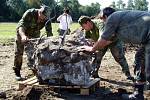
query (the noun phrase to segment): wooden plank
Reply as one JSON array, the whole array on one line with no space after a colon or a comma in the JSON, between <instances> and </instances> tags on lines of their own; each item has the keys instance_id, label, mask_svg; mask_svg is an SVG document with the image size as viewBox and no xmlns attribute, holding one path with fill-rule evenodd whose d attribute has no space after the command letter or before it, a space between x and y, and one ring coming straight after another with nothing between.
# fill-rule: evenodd
<instances>
[{"instance_id":1,"label":"wooden plank","mask_svg":"<svg viewBox=\"0 0 150 100\"><path fill-rule=\"evenodd\" d=\"M33 77L29 79L22 82L21 81L19 85L20 89L26 88L24 87L29 86L36 86L51 89L49 90L53 89L52 90L60 88L64 89L62 88L67 89L72 89L73 90L74 88L75 92L77 88L80 92L80 95L88 95L93 92L95 92L96 88L100 86L99 85L100 78L95 78L91 79L91 80L86 86L76 85L60 86L62 85L47 85L49 84L45 85L39 84L38 79L35 77Z\"/></svg>"},{"instance_id":2,"label":"wooden plank","mask_svg":"<svg viewBox=\"0 0 150 100\"><path fill-rule=\"evenodd\" d=\"M35 79L26 83L28 85L34 85L34 83L38 83L38 79Z\"/></svg>"},{"instance_id":3,"label":"wooden plank","mask_svg":"<svg viewBox=\"0 0 150 100\"><path fill-rule=\"evenodd\" d=\"M39 82L35 83L32 85L39 85Z\"/></svg>"},{"instance_id":4,"label":"wooden plank","mask_svg":"<svg viewBox=\"0 0 150 100\"><path fill-rule=\"evenodd\" d=\"M74 88L81 88L81 86L74 86Z\"/></svg>"},{"instance_id":5,"label":"wooden plank","mask_svg":"<svg viewBox=\"0 0 150 100\"><path fill-rule=\"evenodd\" d=\"M90 93L90 89L86 89L88 88L84 89L80 89L80 94L83 95L89 95Z\"/></svg>"},{"instance_id":6,"label":"wooden plank","mask_svg":"<svg viewBox=\"0 0 150 100\"><path fill-rule=\"evenodd\" d=\"M37 79L36 76L33 77L23 81L20 81L18 82L19 86L18 90L21 90L27 86L27 83L36 79Z\"/></svg>"},{"instance_id":7,"label":"wooden plank","mask_svg":"<svg viewBox=\"0 0 150 100\"><path fill-rule=\"evenodd\" d=\"M20 84L25 84L33 80L37 79L36 76L33 77L23 81L17 82Z\"/></svg>"},{"instance_id":8,"label":"wooden plank","mask_svg":"<svg viewBox=\"0 0 150 100\"><path fill-rule=\"evenodd\" d=\"M86 85L81 87L84 88L88 88L95 84L99 83L100 79L101 78L94 78L96 79L91 79L91 81Z\"/></svg>"}]
</instances>

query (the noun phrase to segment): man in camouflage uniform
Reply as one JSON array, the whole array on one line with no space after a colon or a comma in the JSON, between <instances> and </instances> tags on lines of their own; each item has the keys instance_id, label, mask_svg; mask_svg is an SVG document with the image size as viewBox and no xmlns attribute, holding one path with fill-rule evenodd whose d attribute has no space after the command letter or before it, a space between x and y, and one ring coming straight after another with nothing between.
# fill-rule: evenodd
<instances>
[{"instance_id":1,"label":"man in camouflage uniform","mask_svg":"<svg viewBox=\"0 0 150 100\"><path fill-rule=\"evenodd\" d=\"M98 51L100 52L96 53L97 55L94 61L94 62L99 65L96 65L96 67L97 67L93 76L96 77L98 77L98 70L100 66L101 62L102 59L108 49L109 48L115 60L121 65L123 73L128 77L126 78L131 80L134 78L132 77L131 77L128 64L124 55L124 50L122 44L122 42L118 39L116 40L112 43L104 48ZM104 28L104 25L105 20L103 20L104 22L103 22L99 19L95 20L91 20L89 17L85 16L81 16L79 19L79 24L83 27L81 28L85 29L85 37L88 38L89 38L95 41L96 42L98 40L99 36L99 34L101 34ZM105 19L111 14L116 11L112 8L108 7L107 9L103 10L103 13L105 13ZM84 24L87 23L88 25L88 27L84 27L83 24Z\"/></svg>"},{"instance_id":2,"label":"man in camouflage uniform","mask_svg":"<svg viewBox=\"0 0 150 100\"><path fill-rule=\"evenodd\" d=\"M107 18L106 23L104 28L104 32L102 34L99 38L97 42L93 45L93 47L88 46L80 47L87 51L91 52L95 52L98 49L104 48L105 47L114 41L119 38L121 40L125 42L141 45L138 50L135 57L140 63L139 65L142 65L138 68L140 68L141 72L144 72L146 76L146 82L147 80L150 84L150 14L149 12L141 11L119 11L112 14ZM127 95L129 94L123 95L122 95L124 99L129 100L144 100L144 98L143 94L145 81L144 82L144 78L142 81L138 80L136 80L135 85L135 91L132 93L134 94ZM86 25L87 24L83 25L86 26ZM141 76L143 76L142 74ZM142 80L142 77L141 78Z\"/></svg>"},{"instance_id":3,"label":"man in camouflage uniform","mask_svg":"<svg viewBox=\"0 0 150 100\"><path fill-rule=\"evenodd\" d=\"M25 12L22 17L18 24L17 28L16 29L17 33L17 37L15 43L16 43L15 46L15 50L14 65L13 69L14 71L16 76L16 80L20 80L22 79L21 76L20 72L22 64L22 61L24 49L24 44L29 40L27 39L36 38L40 37L40 30L45 26L46 31L47 35L47 36L51 36L53 35L52 32L51 22L50 17L51 9L47 6L44 5L43 7L42 5L40 9L30 9ZM31 67L30 65L29 67Z\"/></svg>"}]
</instances>

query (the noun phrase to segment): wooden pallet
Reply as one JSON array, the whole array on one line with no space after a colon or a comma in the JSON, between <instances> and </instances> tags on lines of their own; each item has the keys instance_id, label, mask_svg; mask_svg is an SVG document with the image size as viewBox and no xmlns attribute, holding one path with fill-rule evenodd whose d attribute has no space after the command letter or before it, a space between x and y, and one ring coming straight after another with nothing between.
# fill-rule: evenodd
<instances>
[{"instance_id":1,"label":"wooden pallet","mask_svg":"<svg viewBox=\"0 0 150 100\"><path fill-rule=\"evenodd\" d=\"M57 89L67 89L76 90L74 91L79 90L80 91L80 95L89 95L91 93L95 92L96 88L100 87L99 86L99 84L100 78L95 78L91 79L91 80L87 85L83 86L76 85L74 86L69 85L67 86L53 85L40 85L37 78L35 76L31 78L21 82L19 82L19 90L23 90L25 87L30 86L36 86L46 88L48 88L52 90Z\"/></svg>"}]
</instances>

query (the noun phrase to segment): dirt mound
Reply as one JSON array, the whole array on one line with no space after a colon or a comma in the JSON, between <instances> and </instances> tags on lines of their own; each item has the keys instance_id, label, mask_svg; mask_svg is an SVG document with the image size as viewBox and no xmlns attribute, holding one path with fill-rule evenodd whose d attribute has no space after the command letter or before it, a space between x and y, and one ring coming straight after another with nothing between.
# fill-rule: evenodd
<instances>
[{"instance_id":1,"label":"dirt mound","mask_svg":"<svg viewBox=\"0 0 150 100\"><path fill-rule=\"evenodd\" d=\"M116 91L118 92L112 92L105 89L107 88L103 87L97 88L95 93L92 94L88 96L79 95L73 91L59 89L55 90L55 92L44 88L34 87L27 87L23 90L18 92L15 93L17 94L13 94L11 98L14 100L56 100L60 98L70 100L72 98L76 100L121 100L121 94L123 93L127 93L127 91L123 89L121 89L121 88Z\"/></svg>"}]
</instances>

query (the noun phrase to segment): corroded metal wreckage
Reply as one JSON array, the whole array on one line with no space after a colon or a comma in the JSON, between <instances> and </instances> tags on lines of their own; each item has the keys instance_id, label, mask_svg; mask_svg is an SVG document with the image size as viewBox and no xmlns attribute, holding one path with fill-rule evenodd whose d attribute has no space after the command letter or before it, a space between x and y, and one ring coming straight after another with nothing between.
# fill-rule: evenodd
<instances>
[{"instance_id":1,"label":"corroded metal wreckage","mask_svg":"<svg viewBox=\"0 0 150 100\"><path fill-rule=\"evenodd\" d=\"M29 62L28 64L34 71L41 84L46 84L67 85L85 85L89 83L90 80L91 82L91 74L94 70L96 66L97 65L93 63L93 58L94 58L93 54L88 52L82 51L79 50L78 47L83 45L87 43L87 41L81 33L76 33L74 34L68 35L65 37L65 41L63 46L60 49L60 38L58 37L50 37L40 38L31 40L26 44L25 49Z\"/></svg>"}]
</instances>

